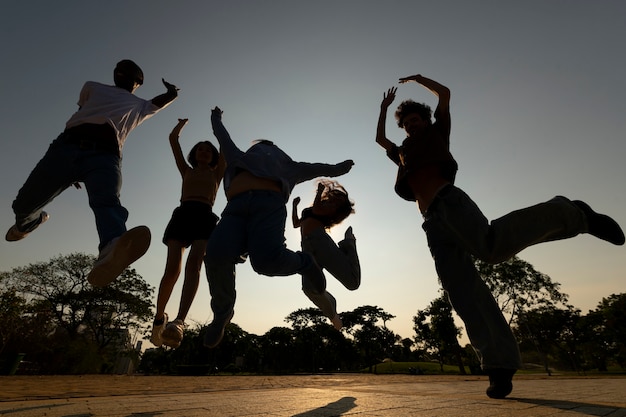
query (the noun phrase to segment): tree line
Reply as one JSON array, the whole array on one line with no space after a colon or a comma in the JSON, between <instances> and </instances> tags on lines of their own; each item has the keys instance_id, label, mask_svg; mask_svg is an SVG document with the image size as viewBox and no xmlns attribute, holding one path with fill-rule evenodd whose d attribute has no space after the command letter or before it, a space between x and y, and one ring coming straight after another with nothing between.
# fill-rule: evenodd
<instances>
[{"instance_id":1,"label":"tree line","mask_svg":"<svg viewBox=\"0 0 626 417\"><path fill-rule=\"evenodd\" d=\"M376 372L378 364L385 361L406 362L437 362L442 373L445 365L455 365L460 373L481 373L471 346L460 346L459 339L463 330L454 323L453 311L443 292L423 310L417 310L413 320L414 335L402 337L387 328L387 323L396 317L377 306L363 306L340 314L345 325L341 332L336 331L317 308L306 308L292 312L284 319L288 326L277 326L262 335L250 334L233 322L227 326L223 342L216 349L205 349L202 344L204 325L199 324L186 328L182 345L175 350L162 348L138 351L137 341L148 334L153 316L153 288L133 269L129 268L112 284L104 288L92 288L85 279L95 259L90 254L74 253L0 273L0 371L22 354L21 372L44 374L121 373L136 370L152 374L202 374L222 372L277 373L357 371ZM561 292L559 285L524 261L516 257L495 266L476 261L479 272L492 291L516 334L524 362L550 373L552 369L569 370L578 372L620 370L626 369L626 294L614 294L602 299L596 308L585 315L569 304L567 295Z\"/></svg>"}]
</instances>

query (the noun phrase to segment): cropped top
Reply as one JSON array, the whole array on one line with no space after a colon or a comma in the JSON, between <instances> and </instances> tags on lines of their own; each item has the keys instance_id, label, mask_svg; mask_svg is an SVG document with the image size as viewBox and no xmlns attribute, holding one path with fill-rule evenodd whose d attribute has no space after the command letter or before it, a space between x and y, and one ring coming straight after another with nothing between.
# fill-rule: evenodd
<instances>
[{"instance_id":1,"label":"cropped top","mask_svg":"<svg viewBox=\"0 0 626 417\"><path fill-rule=\"evenodd\" d=\"M332 223L332 219L331 218L327 216L317 215L313 212L312 207L309 207L302 210L301 221L302 221L309 218L314 219L322 223L325 227L329 227Z\"/></svg>"}]
</instances>

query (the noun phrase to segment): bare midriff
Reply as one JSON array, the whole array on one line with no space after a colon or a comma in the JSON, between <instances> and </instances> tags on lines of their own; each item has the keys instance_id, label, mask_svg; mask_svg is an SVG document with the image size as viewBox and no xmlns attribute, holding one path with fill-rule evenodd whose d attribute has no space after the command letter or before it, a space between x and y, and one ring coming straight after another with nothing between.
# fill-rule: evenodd
<instances>
[{"instance_id":1,"label":"bare midriff","mask_svg":"<svg viewBox=\"0 0 626 417\"><path fill-rule=\"evenodd\" d=\"M239 194L253 190L261 190L282 192L282 187L280 182L275 180L258 177L247 171L242 171L231 180L229 188L226 194L228 200L229 200Z\"/></svg>"},{"instance_id":2,"label":"bare midriff","mask_svg":"<svg viewBox=\"0 0 626 417\"><path fill-rule=\"evenodd\" d=\"M431 165L414 171L409 174L406 180L414 195L419 209L421 213L425 213L437 194L445 185L450 184L450 181L443 178L440 174L439 166Z\"/></svg>"},{"instance_id":3,"label":"bare midriff","mask_svg":"<svg viewBox=\"0 0 626 417\"><path fill-rule=\"evenodd\" d=\"M188 169L184 177L181 201L193 201L205 203L212 206L214 202L218 183L215 174L211 175L214 171L208 168L198 167L194 169Z\"/></svg>"},{"instance_id":4,"label":"bare midriff","mask_svg":"<svg viewBox=\"0 0 626 417\"><path fill-rule=\"evenodd\" d=\"M300 227L301 235L303 237L307 236L313 232L314 231L320 229L324 229L324 224L320 221L316 219L312 218L309 218L302 220Z\"/></svg>"}]
</instances>

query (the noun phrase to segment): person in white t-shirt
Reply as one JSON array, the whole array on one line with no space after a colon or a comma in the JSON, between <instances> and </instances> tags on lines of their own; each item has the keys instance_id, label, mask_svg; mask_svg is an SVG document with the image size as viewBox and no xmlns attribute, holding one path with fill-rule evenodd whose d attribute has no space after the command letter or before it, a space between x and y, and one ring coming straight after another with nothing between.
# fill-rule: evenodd
<instances>
[{"instance_id":1,"label":"person in white t-shirt","mask_svg":"<svg viewBox=\"0 0 626 417\"><path fill-rule=\"evenodd\" d=\"M81 90L78 102L79 109L67 121L65 130L53 141L20 190L12 205L16 220L5 236L7 241L22 240L50 217L43 208L71 185L80 188L79 182L84 183L95 218L99 239L99 256L87 280L96 287L106 286L118 277L122 271L147 251L150 243L150 230L145 226L140 226L127 231L126 224L128 213L119 200L122 181L121 168L122 149L127 136L137 126L172 102L178 96L178 88L162 79L166 92L149 100L141 99L133 94L138 87L143 84L144 77L141 68L131 60L119 61L114 70L114 86L91 81L86 82Z\"/></svg>"}]
</instances>

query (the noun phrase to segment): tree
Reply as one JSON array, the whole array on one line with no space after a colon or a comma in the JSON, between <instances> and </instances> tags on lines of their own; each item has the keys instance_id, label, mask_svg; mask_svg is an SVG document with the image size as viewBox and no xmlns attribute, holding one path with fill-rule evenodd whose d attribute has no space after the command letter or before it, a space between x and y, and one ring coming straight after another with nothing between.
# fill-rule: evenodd
<instances>
[{"instance_id":1,"label":"tree","mask_svg":"<svg viewBox=\"0 0 626 417\"><path fill-rule=\"evenodd\" d=\"M104 288L93 288L85 279L95 260L93 256L80 253L74 253L69 255L56 257L47 262L40 262L17 268L2 274L2 284L6 290L10 289L25 300L29 310L31 319L45 318L51 330L45 345L38 348L31 347L30 360L39 359L43 371L64 373L71 372L94 372L110 370L117 356L122 352L129 353L139 333L147 330L144 324L152 318L151 297L154 291L133 269L127 268L116 281ZM44 327L35 331L47 333Z\"/></svg>"},{"instance_id":2,"label":"tree","mask_svg":"<svg viewBox=\"0 0 626 417\"><path fill-rule=\"evenodd\" d=\"M496 264L491 264L475 259L475 265L480 275L491 291L502 311L509 316L509 323L513 322L521 313L529 309L544 306L567 305L568 295L559 291L560 284L552 281L550 277L535 270L532 265L515 256L507 261Z\"/></svg>"},{"instance_id":3,"label":"tree","mask_svg":"<svg viewBox=\"0 0 626 417\"><path fill-rule=\"evenodd\" d=\"M294 330L301 330L308 327L312 327L318 325L326 323L326 318L320 310L316 308L307 308L305 309L299 309L289 314L285 319L286 322L291 324Z\"/></svg>"},{"instance_id":4,"label":"tree","mask_svg":"<svg viewBox=\"0 0 626 417\"><path fill-rule=\"evenodd\" d=\"M248 354L253 362L253 356L258 356L255 352L257 346L256 335L252 335L245 331L235 323L231 322L225 327L224 336L220 344L216 348L208 349L209 353L208 357L219 370L227 370L234 373L241 371L244 366L243 360ZM200 332L204 338L204 328Z\"/></svg>"},{"instance_id":5,"label":"tree","mask_svg":"<svg viewBox=\"0 0 626 417\"><path fill-rule=\"evenodd\" d=\"M622 369L626 368L626 293L614 294L602 299L595 310L590 311L587 316L583 319L584 328L587 333L585 349L587 355L595 366L601 371L607 371L610 358L612 358Z\"/></svg>"},{"instance_id":6,"label":"tree","mask_svg":"<svg viewBox=\"0 0 626 417\"><path fill-rule=\"evenodd\" d=\"M553 358L560 361L560 366L566 366L577 372L580 368L580 359L577 353L581 335L579 331L580 311L571 306L563 308L547 305L523 312L517 319L517 326L514 330L517 338L520 343L520 350L535 349L540 356L546 372L550 375L549 360Z\"/></svg>"},{"instance_id":7,"label":"tree","mask_svg":"<svg viewBox=\"0 0 626 417\"><path fill-rule=\"evenodd\" d=\"M0 357L3 351L11 346L16 340L18 335L22 334L22 320L20 320L26 313L26 303L24 299L16 294L16 291L12 289L0 290Z\"/></svg>"},{"instance_id":8,"label":"tree","mask_svg":"<svg viewBox=\"0 0 626 417\"><path fill-rule=\"evenodd\" d=\"M355 345L360 351L366 364L372 373L374 364L380 362L391 355L394 349L395 342L400 340L400 336L398 336L386 327L386 322L396 317L375 306L366 305L357 308L350 312L343 313L342 318L345 329L347 333L353 336ZM382 326L378 326L378 322L382 322Z\"/></svg>"},{"instance_id":9,"label":"tree","mask_svg":"<svg viewBox=\"0 0 626 417\"><path fill-rule=\"evenodd\" d=\"M293 366L304 371L317 372L321 370L334 370L351 366L354 353L351 344L345 337L342 332L336 330L318 308L308 308L298 310L289 314L284 321L291 323L293 329L293 352L291 356L294 362Z\"/></svg>"},{"instance_id":10,"label":"tree","mask_svg":"<svg viewBox=\"0 0 626 417\"><path fill-rule=\"evenodd\" d=\"M428 308L424 310L418 310L417 315L413 317L416 344L428 352L437 357L442 373L444 364L452 359L456 361L459 367L459 371L462 375L466 374L465 368L462 357L462 349L458 342L458 338L461 334L461 329L455 326L452 312L452 308L445 294L443 294L438 298L433 300Z\"/></svg>"},{"instance_id":11,"label":"tree","mask_svg":"<svg viewBox=\"0 0 626 417\"><path fill-rule=\"evenodd\" d=\"M293 370L294 364L295 330L285 327L273 327L261 337L263 368L281 374Z\"/></svg>"},{"instance_id":12,"label":"tree","mask_svg":"<svg viewBox=\"0 0 626 417\"><path fill-rule=\"evenodd\" d=\"M341 313L344 327L349 334L357 327L366 323L370 323L375 325L378 321L382 321L383 325L382 327L386 329L386 322L396 317L384 311L383 309L376 306L365 305L357 308L350 312Z\"/></svg>"}]
</instances>

